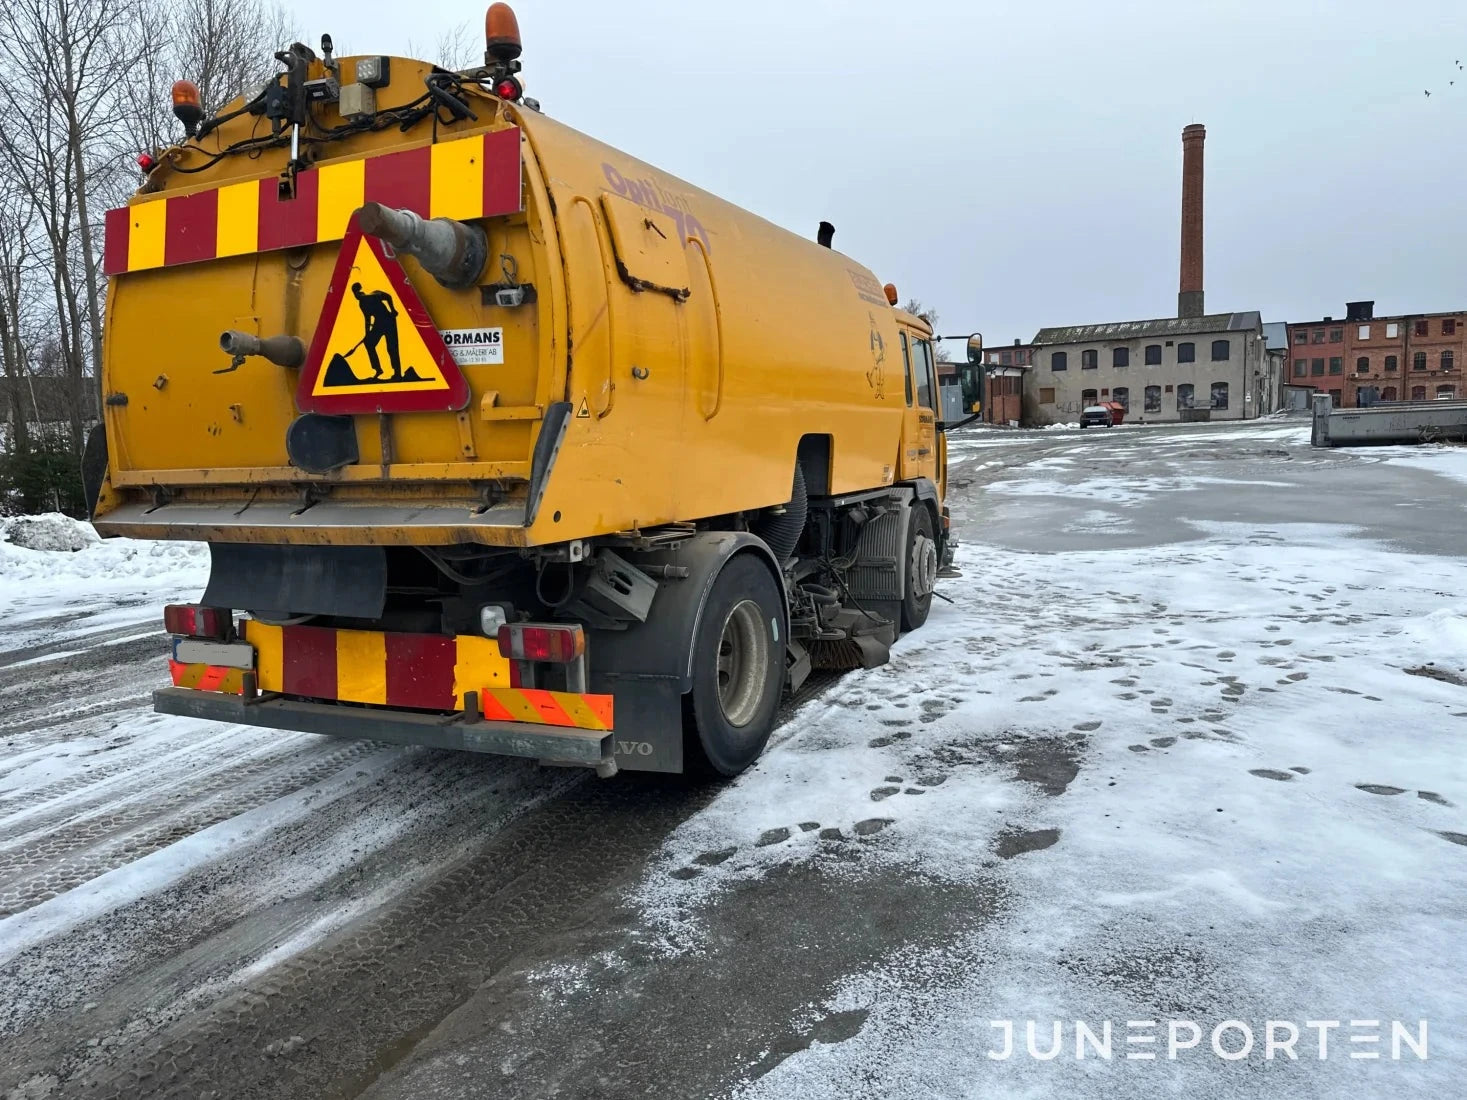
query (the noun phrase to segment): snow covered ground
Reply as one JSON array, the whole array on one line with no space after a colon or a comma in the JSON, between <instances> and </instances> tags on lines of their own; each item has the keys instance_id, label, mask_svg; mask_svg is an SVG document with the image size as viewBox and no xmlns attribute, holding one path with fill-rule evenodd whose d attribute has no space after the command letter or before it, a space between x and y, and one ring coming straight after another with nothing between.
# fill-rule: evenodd
<instances>
[{"instance_id":1,"label":"snow covered ground","mask_svg":"<svg viewBox=\"0 0 1467 1100\"><path fill-rule=\"evenodd\" d=\"M749 1098L1455 1096L1467 1059L1467 452L1442 447L1312 452L1304 422L957 435L950 443L963 576L884 668L848 676L793 717L754 771L713 795L495 761L164 719L145 707L163 672L158 605L198 594L208 565L199 547L111 542L71 550L0 550L0 1095L153 1095L441 1097L645 1094Z\"/></svg>"},{"instance_id":2,"label":"snow covered ground","mask_svg":"<svg viewBox=\"0 0 1467 1100\"><path fill-rule=\"evenodd\" d=\"M886 667L848 679L790 725L762 763L680 827L631 894L643 929L624 947L533 972L547 1021L575 1012L587 999L662 965L701 972L731 1018L741 1006L713 958L725 952L729 910L750 907L763 883L783 883L789 906L751 919L746 964L757 967L763 940L804 933L795 882L832 878L857 907L878 882L911 892L910 936L887 929L888 950L831 978L823 995L767 1022L764 1042L718 1094L750 1098L1182 1096L1442 1096L1459 1091L1467 1050L1467 561L1459 491L1433 475L1462 477L1464 453L1437 448L1325 454L1307 451L1307 426L1268 424L1074 440L1058 451L993 433L955 441L955 481L973 478L961 562L966 575ZM1392 542L1391 515L1364 517L1347 504L1386 465L1410 466L1418 492L1399 502L1431 509L1454 553L1407 553ZM466 1041L457 1036L377 1097L470 1095L467 1074L489 1068L493 1040ZM866 914L836 907L803 949L840 956L841 925L861 926ZM1266 495L1298 519L1217 518ZM925 935L934 888L960 910L942 935ZM803 959L763 975L770 984L809 982ZM1057 549L1035 549L1033 529L1047 520ZM1342 522L1318 522L1318 508L1339 510Z\"/></svg>"}]
</instances>

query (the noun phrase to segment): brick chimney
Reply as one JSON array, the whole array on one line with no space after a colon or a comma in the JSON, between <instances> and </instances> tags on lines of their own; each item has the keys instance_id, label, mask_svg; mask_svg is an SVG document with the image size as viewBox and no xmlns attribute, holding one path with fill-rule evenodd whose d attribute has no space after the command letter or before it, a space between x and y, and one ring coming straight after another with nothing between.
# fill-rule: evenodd
<instances>
[{"instance_id":1,"label":"brick chimney","mask_svg":"<svg viewBox=\"0 0 1467 1100\"><path fill-rule=\"evenodd\" d=\"M1203 183L1204 173L1203 150L1206 128L1199 124L1190 124L1182 130L1183 159L1180 270L1180 279L1178 301L1178 317L1201 317L1204 313L1203 264L1204 222L1203 217Z\"/></svg>"}]
</instances>

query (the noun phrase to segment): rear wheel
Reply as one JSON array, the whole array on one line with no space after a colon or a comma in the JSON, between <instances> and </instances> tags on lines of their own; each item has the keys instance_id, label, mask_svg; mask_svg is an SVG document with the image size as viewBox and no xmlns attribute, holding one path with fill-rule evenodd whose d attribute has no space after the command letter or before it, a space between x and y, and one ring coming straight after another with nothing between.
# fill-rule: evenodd
<instances>
[{"instance_id":1,"label":"rear wheel","mask_svg":"<svg viewBox=\"0 0 1467 1100\"><path fill-rule=\"evenodd\" d=\"M938 568L937 545L933 536L933 526L930 512L925 505L918 503L912 507L906 542L904 592L901 614L901 627L903 632L915 631L926 622L930 611Z\"/></svg>"},{"instance_id":2,"label":"rear wheel","mask_svg":"<svg viewBox=\"0 0 1467 1100\"><path fill-rule=\"evenodd\" d=\"M758 757L767 742L779 700L784 664L784 641L779 628L782 611L782 597L770 571L752 555L745 554L732 559L716 577L693 642L692 690L685 698L692 769L724 776L738 775Z\"/></svg>"}]
</instances>

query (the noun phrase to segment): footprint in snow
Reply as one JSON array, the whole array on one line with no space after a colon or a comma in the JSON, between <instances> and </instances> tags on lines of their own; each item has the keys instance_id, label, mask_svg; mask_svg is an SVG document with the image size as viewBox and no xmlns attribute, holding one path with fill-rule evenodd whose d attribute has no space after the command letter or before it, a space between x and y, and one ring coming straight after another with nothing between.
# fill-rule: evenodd
<instances>
[{"instance_id":1,"label":"footprint in snow","mask_svg":"<svg viewBox=\"0 0 1467 1100\"><path fill-rule=\"evenodd\" d=\"M1292 781L1296 777L1290 772L1271 769L1250 769L1249 774L1262 778L1283 782Z\"/></svg>"},{"instance_id":2,"label":"footprint in snow","mask_svg":"<svg viewBox=\"0 0 1467 1100\"><path fill-rule=\"evenodd\" d=\"M1025 830L1011 830L999 834L993 845L993 849L1000 858L1009 859L1025 853L1046 849L1056 844L1061 834L1059 829Z\"/></svg>"},{"instance_id":3,"label":"footprint in snow","mask_svg":"<svg viewBox=\"0 0 1467 1100\"><path fill-rule=\"evenodd\" d=\"M1439 794L1431 791L1418 790L1417 793L1418 798L1441 806L1452 807L1454 804Z\"/></svg>"},{"instance_id":4,"label":"footprint in snow","mask_svg":"<svg viewBox=\"0 0 1467 1100\"><path fill-rule=\"evenodd\" d=\"M1393 786L1374 784L1355 784L1356 788L1367 793L1382 796L1395 796L1405 793L1405 789Z\"/></svg>"}]
</instances>

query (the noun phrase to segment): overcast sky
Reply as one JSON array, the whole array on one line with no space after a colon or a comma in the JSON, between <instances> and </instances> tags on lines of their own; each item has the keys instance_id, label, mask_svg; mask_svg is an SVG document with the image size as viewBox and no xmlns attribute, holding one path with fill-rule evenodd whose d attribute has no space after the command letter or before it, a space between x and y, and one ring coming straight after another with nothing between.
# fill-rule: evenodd
<instances>
[{"instance_id":1,"label":"overcast sky","mask_svg":"<svg viewBox=\"0 0 1467 1100\"><path fill-rule=\"evenodd\" d=\"M1266 321L1342 316L1346 299L1374 298L1380 313L1466 308L1467 68L1467 4L1461 0L1212 2L1208 1L788 0L520 0L526 87L548 114L799 233L811 235L822 217L836 224L836 247L939 311L944 333L981 329L990 345L1031 338L1039 326L1173 316L1177 293L1181 127L1193 121L1206 124L1206 300L1209 311L1260 309ZM402 53L465 21L480 27L483 6L463 0L287 0L308 43L329 30L341 53Z\"/></svg>"}]
</instances>

